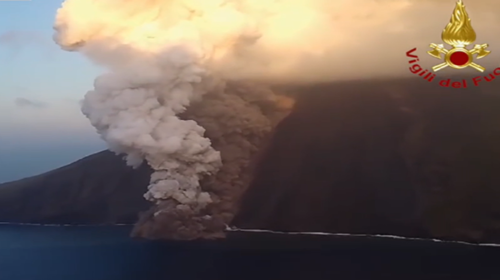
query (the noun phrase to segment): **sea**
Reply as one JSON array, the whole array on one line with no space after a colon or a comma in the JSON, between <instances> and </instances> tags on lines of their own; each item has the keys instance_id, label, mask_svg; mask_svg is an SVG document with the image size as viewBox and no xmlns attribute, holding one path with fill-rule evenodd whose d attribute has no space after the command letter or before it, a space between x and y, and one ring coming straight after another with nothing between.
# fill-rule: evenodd
<instances>
[{"instance_id":1,"label":"sea","mask_svg":"<svg viewBox=\"0 0 500 280\"><path fill-rule=\"evenodd\" d=\"M130 238L131 225L101 226L53 226L0 224L0 280L186 280L243 280L248 279L261 280L265 279L280 280L298 279L305 280L360 280L383 279L412 280L443 279L500 280L500 247L492 244L481 245L433 240L408 239L394 236L372 236L341 234L301 233L291 234L261 231L248 231L230 230L226 239L216 240L172 242L143 240Z\"/></svg>"}]
</instances>

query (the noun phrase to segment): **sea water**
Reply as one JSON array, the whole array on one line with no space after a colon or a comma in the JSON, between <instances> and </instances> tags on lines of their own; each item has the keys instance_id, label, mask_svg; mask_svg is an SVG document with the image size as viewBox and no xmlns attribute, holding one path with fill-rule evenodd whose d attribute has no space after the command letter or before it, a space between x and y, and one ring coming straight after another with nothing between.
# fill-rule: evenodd
<instances>
[{"instance_id":1,"label":"sea water","mask_svg":"<svg viewBox=\"0 0 500 280\"><path fill-rule=\"evenodd\" d=\"M432 240L416 240L385 236L365 236L304 233L300 234L289 234L261 231L232 232L226 240L204 241L166 242L140 240L129 238L131 226L47 226L25 225L0 225L0 280L198 280L295 280L351 280L392 279L403 280L451 279L500 280L500 251L498 246L481 246Z\"/></svg>"},{"instance_id":2,"label":"sea water","mask_svg":"<svg viewBox=\"0 0 500 280\"><path fill-rule=\"evenodd\" d=\"M23 225L0 225L0 280L118 280L139 279L157 269L155 261L157 252L156 247L150 242L134 240L129 237L131 226L45 226Z\"/></svg>"}]
</instances>

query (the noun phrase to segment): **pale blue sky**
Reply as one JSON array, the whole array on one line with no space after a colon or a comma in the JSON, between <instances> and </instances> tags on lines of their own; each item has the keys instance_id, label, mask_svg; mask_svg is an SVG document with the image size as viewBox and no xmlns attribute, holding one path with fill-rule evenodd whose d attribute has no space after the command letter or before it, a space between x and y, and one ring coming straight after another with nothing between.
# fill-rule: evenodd
<instances>
[{"instance_id":1,"label":"pale blue sky","mask_svg":"<svg viewBox=\"0 0 500 280\"><path fill-rule=\"evenodd\" d=\"M43 172L61 166L93 152L101 150L104 146L85 117L81 114L78 102L92 86L93 80L101 71L80 54L62 51L52 40L53 31L52 27L56 12L63 0L33 0L31 1L0 1L0 179L0 183Z\"/></svg>"}]
</instances>

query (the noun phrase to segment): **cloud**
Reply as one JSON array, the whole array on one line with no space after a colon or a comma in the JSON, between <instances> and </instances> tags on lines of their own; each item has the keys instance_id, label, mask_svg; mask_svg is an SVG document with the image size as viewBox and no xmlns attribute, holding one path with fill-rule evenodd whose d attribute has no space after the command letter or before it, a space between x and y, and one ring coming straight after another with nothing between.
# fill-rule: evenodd
<instances>
[{"instance_id":1,"label":"cloud","mask_svg":"<svg viewBox=\"0 0 500 280\"><path fill-rule=\"evenodd\" d=\"M61 100L67 104L72 105L76 105L80 108L82 104L83 100L82 99L72 98L62 98Z\"/></svg>"},{"instance_id":2,"label":"cloud","mask_svg":"<svg viewBox=\"0 0 500 280\"><path fill-rule=\"evenodd\" d=\"M11 59L27 48L33 48L43 52L48 58L52 58L54 55L54 51L58 49L54 47L50 37L48 37L36 31L11 30L0 34L0 48L5 48L10 52L9 59Z\"/></svg>"},{"instance_id":3,"label":"cloud","mask_svg":"<svg viewBox=\"0 0 500 280\"><path fill-rule=\"evenodd\" d=\"M37 32L31 31L23 31L11 30L0 34L0 45L8 45L12 46L32 44L44 44L48 42L46 38L41 34Z\"/></svg>"},{"instance_id":4,"label":"cloud","mask_svg":"<svg viewBox=\"0 0 500 280\"><path fill-rule=\"evenodd\" d=\"M48 106L48 104L44 102L33 100L32 100L25 98L16 98L15 100L15 104L19 107L29 107L40 108L44 108Z\"/></svg>"}]
</instances>

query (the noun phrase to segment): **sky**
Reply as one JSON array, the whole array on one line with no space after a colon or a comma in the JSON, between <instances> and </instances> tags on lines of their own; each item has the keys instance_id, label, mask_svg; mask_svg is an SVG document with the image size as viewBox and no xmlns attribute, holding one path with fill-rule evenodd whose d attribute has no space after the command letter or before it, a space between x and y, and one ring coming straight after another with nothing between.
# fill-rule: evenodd
<instances>
[{"instance_id":1,"label":"sky","mask_svg":"<svg viewBox=\"0 0 500 280\"><path fill-rule=\"evenodd\" d=\"M93 127L81 112L79 102L88 90L93 89L93 79L103 71L80 54L63 51L52 40L53 30L52 28L56 12L63 0L32 0L30 1L0 1L0 174L0 183L38 174L67 164L92 153L105 149L104 141L100 140Z\"/></svg>"}]
</instances>

